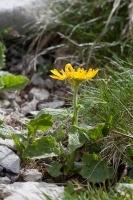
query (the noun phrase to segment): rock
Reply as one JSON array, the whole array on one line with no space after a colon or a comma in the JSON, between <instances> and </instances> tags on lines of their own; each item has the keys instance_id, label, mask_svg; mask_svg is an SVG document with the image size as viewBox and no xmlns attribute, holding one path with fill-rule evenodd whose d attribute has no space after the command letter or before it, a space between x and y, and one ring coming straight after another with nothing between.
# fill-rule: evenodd
<instances>
[{"instance_id":1,"label":"rock","mask_svg":"<svg viewBox=\"0 0 133 200\"><path fill-rule=\"evenodd\" d=\"M21 112L25 115L31 111L32 111L36 110L36 106L38 102L39 101L34 98L32 101L27 103L26 101L26 103L22 105L21 110Z\"/></svg>"},{"instance_id":2,"label":"rock","mask_svg":"<svg viewBox=\"0 0 133 200\"><path fill-rule=\"evenodd\" d=\"M47 4L51 2L51 0L11 0L3 0L5 1L0 1L0 29L6 28L8 27L12 27L17 31L20 33L24 33L27 29L27 25L26 27L27 23L28 25L32 23L37 19L38 19L41 13L47 13L47 18L50 14L50 9Z\"/></svg>"},{"instance_id":3,"label":"rock","mask_svg":"<svg viewBox=\"0 0 133 200\"><path fill-rule=\"evenodd\" d=\"M20 32L20 34L24 34L27 30L29 30L31 26L32 26L39 21L43 22L42 23L41 25L46 28L49 21L51 22L49 23L51 25L55 24L53 19L53 23L51 23L52 19L51 18L53 14L53 12L51 8L53 8L54 4L54 1L52 0L7 0L3 0L5 1L0 1L0 29L3 29L8 27L12 27L14 28L12 29L16 31L12 31L11 30L10 37L12 33L12 35L18 37ZM68 0L68 2L72 4L80 0ZM60 4L60 0L58 0L55 2ZM65 2L67 0L61 0Z\"/></svg>"},{"instance_id":4,"label":"rock","mask_svg":"<svg viewBox=\"0 0 133 200\"><path fill-rule=\"evenodd\" d=\"M24 178L24 181L34 182L38 182L42 181L42 173L40 172L36 169L26 169L25 171L21 170L21 173Z\"/></svg>"},{"instance_id":5,"label":"rock","mask_svg":"<svg viewBox=\"0 0 133 200\"><path fill-rule=\"evenodd\" d=\"M11 139L4 139L0 138L0 145L2 145L6 146L10 149L13 150L17 150L16 146L15 145L13 140Z\"/></svg>"},{"instance_id":6,"label":"rock","mask_svg":"<svg viewBox=\"0 0 133 200\"><path fill-rule=\"evenodd\" d=\"M0 172L2 172L3 168L3 167L0 166Z\"/></svg>"},{"instance_id":7,"label":"rock","mask_svg":"<svg viewBox=\"0 0 133 200\"><path fill-rule=\"evenodd\" d=\"M31 77L31 82L33 86L45 87L43 86L45 86L45 82L43 78L42 78L40 74L34 74L32 78Z\"/></svg>"},{"instance_id":8,"label":"rock","mask_svg":"<svg viewBox=\"0 0 133 200\"><path fill-rule=\"evenodd\" d=\"M50 95L48 91L44 89L34 88L32 88L29 93L31 96L35 97L38 101L47 100L48 99Z\"/></svg>"},{"instance_id":9,"label":"rock","mask_svg":"<svg viewBox=\"0 0 133 200\"><path fill-rule=\"evenodd\" d=\"M48 78L46 79L45 80L45 86L49 89L53 89L54 85L53 80Z\"/></svg>"},{"instance_id":10,"label":"rock","mask_svg":"<svg viewBox=\"0 0 133 200\"><path fill-rule=\"evenodd\" d=\"M10 184L11 180L6 176L4 177L0 177L0 184Z\"/></svg>"},{"instance_id":11,"label":"rock","mask_svg":"<svg viewBox=\"0 0 133 200\"><path fill-rule=\"evenodd\" d=\"M0 200L2 200L6 197L10 195L12 194L7 190L9 189L5 187L5 184L1 184L0 187Z\"/></svg>"},{"instance_id":12,"label":"rock","mask_svg":"<svg viewBox=\"0 0 133 200\"><path fill-rule=\"evenodd\" d=\"M18 180L20 176L20 174L16 174L8 172L3 173L6 175L4 176L7 176L10 180L12 183L16 181L18 181Z\"/></svg>"},{"instance_id":13,"label":"rock","mask_svg":"<svg viewBox=\"0 0 133 200\"><path fill-rule=\"evenodd\" d=\"M1 100L0 103L0 107L3 108L8 108L10 106L10 102L7 100Z\"/></svg>"},{"instance_id":14,"label":"rock","mask_svg":"<svg viewBox=\"0 0 133 200\"><path fill-rule=\"evenodd\" d=\"M8 100L15 100L16 94L15 96L15 91L9 91L5 92L5 93L7 101Z\"/></svg>"},{"instance_id":15,"label":"rock","mask_svg":"<svg viewBox=\"0 0 133 200\"><path fill-rule=\"evenodd\" d=\"M8 108L6 110L5 108L5 112L8 114L10 114L15 110L12 108Z\"/></svg>"},{"instance_id":16,"label":"rock","mask_svg":"<svg viewBox=\"0 0 133 200\"><path fill-rule=\"evenodd\" d=\"M49 199L45 196L47 196L52 200L60 200L64 199L64 187L58 187L58 186L54 184L50 184L43 182L37 183L39 182L16 182L14 183L9 185L3 184L0 185L0 189L1 193L0 194L1 196L5 194L2 193L4 192L12 194L4 199L5 200L23 200L27 199L38 200L45 200Z\"/></svg>"},{"instance_id":17,"label":"rock","mask_svg":"<svg viewBox=\"0 0 133 200\"><path fill-rule=\"evenodd\" d=\"M118 193L120 193L121 196L126 197L123 199L129 199L130 198L129 195L129 191L132 195L133 188L133 184L127 183L118 183L115 188ZM133 198L133 195L132 196Z\"/></svg>"},{"instance_id":18,"label":"rock","mask_svg":"<svg viewBox=\"0 0 133 200\"><path fill-rule=\"evenodd\" d=\"M19 173L20 167L20 158L11 150L5 146L1 145L0 146L0 166L1 166L8 171L15 173Z\"/></svg>"},{"instance_id":19,"label":"rock","mask_svg":"<svg viewBox=\"0 0 133 200\"><path fill-rule=\"evenodd\" d=\"M59 101L57 100L53 102L43 103L38 103L37 107L39 111L40 110L44 108L53 108L53 109L61 107L65 105L65 101Z\"/></svg>"},{"instance_id":20,"label":"rock","mask_svg":"<svg viewBox=\"0 0 133 200\"><path fill-rule=\"evenodd\" d=\"M31 117L29 118L36 116L37 115L39 111L35 110L37 111L31 111L28 113L27 113L26 117Z\"/></svg>"}]
</instances>

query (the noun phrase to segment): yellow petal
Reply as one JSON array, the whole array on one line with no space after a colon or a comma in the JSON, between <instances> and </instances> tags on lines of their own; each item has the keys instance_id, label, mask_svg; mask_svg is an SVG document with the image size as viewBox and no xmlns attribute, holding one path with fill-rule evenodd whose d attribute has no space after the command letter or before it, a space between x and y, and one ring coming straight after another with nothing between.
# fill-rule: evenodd
<instances>
[{"instance_id":1,"label":"yellow petal","mask_svg":"<svg viewBox=\"0 0 133 200\"><path fill-rule=\"evenodd\" d=\"M65 73L66 71L70 71L74 72L75 71L71 64L69 62L67 65L66 63L65 69Z\"/></svg>"},{"instance_id":2,"label":"yellow petal","mask_svg":"<svg viewBox=\"0 0 133 200\"><path fill-rule=\"evenodd\" d=\"M87 78L90 79L92 78L98 73L99 69L95 70L93 69L89 69L86 75Z\"/></svg>"},{"instance_id":3,"label":"yellow petal","mask_svg":"<svg viewBox=\"0 0 133 200\"><path fill-rule=\"evenodd\" d=\"M54 75L58 75L56 76L62 77L62 75L55 69L54 70L50 70Z\"/></svg>"},{"instance_id":4,"label":"yellow petal","mask_svg":"<svg viewBox=\"0 0 133 200\"><path fill-rule=\"evenodd\" d=\"M50 76L51 78L61 80L65 80L65 79L62 75L62 77L51 75Z\"/></svg>"}]
</instances>

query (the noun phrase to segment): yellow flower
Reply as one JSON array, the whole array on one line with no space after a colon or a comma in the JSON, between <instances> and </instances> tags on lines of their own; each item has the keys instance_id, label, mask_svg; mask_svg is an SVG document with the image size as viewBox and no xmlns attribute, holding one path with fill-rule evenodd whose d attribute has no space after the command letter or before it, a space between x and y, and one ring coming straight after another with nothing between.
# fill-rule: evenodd
<instances>
[{"instance_id":1,"label":"yellow flower","mask_svg":"<svg viewBox=\"0 0 133 200\"><path fill-rule=\"evenodd\" d=\"M97 70L99 69L95 70L91 68L88 71L83 68L79 68L76 70L74 69L70 63L66 64L65 68L65 72L62 68L59 73L56 69L50 71L55 75L50 75L51 78L61 80L68 80L72 81L73 85L75 86L79 84L80 82L91 79L97 74L99 70Z\"/></svg>"}]
</instances>

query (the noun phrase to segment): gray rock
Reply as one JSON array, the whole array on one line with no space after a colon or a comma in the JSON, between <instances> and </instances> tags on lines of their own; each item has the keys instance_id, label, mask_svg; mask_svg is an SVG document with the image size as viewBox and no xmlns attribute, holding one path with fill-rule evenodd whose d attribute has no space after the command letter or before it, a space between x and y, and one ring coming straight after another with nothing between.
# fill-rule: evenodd
<instances>
[{"instance_id":1,"label":"gray rock","mask_svg":"<svg viewBox=\"0 0 133 200\"><path fill-rule=\"evenodd\" d=\"M35 86L44 87L45 86L45 82L44 79L39 75L41 74L34 74L32 78L31 79L31 83Z\"/></svg>"},{"instance_id":2,"label":"gray rock","mask_svg":"<svg viewBox=\"0 0 133 200\"><path fill-rule=\"evenodd\" d=\"M21 110L21 112L25 115L31 111L32 111L36 110L36 106L38 102L39 101L34 98L32 101L28 102L26 102L26 103L22 105Z\"/></svg>"},{"instance_id":3,"label":"gray rock","mask_svg":"<svg viewBox=\"0 0 133 200\"><path fill-rule=\"evenodd\" d=\"M16 97L15 92L16 91L8 91L4 94L6 94L6 99L9 100L15 100L15 95Z\"/></svg>"},{"instance_id":4,"label":"gray rock","mask_svg":"<svg viewBox=\"0 0 133 200\"><path fill-rule=\"evenodd\" d=\"M59 101L57 100L53 102L43 103L39 103L37 107L38 107L38 110L40 110L44 108L53 108L53 109L61 107L65 105L65 101Z\"/></svg>"},{"instance_id":5,"label":"gray rock","mask_svg":"<svg viewBox=\"0 0 133 200\"><path fill-rule=\"evenodd\" d=\"M0 166L0 172L2 172L3 168L3 167Z\"/></svg>"},{"instance_id":6,"label":"gray rock","mask_svg":"<svg viewBox=\"0 0 133 200\"><path fill-rule=\"evenodd\" d=\"M45 78L45 86L49 89L53 89L54 85L54 83L52 79L47 78L46 80Z\"/></svg>"},{"instance_id":7,"label":"gray rock","mask_svg":"<svg viewBox=\"0 0 133 200\"><path fill-rule=\"evenodd\" d=\"M32 88L29 93L31 95L37 99L38 101L47 100L48 99L50 95L48 91L46 89Z\"/></svg>"},{"instance_id":8,"label":"gray rock","mask_svg":"<svg viewBox=\"0 0 133 200\"><path fill-rule=\"evenodd\" d=\"M54 184L50 184L43 182L15 182L15 183L8 185L1 184L0 186L0 190L3 191L5 191L11 194L11 195L5 198L4 200L26 200L24 199L31 200L45 200L49 199L44 195L46 195L52 200L63 200L64 198L64 187L58 187L58 186ZM3 192L1 192L0 196L1 195L3 195Z\"/></svg>"},{"instance_id":9,"label":"gray rock","mask_svg":"<svg viewBox=\"0 0 133 200\"><path fill-rule=\"evenodd\" d=\"M40 172L36 169L26 169L25 171L21 170L21 173L24 178L24 181L34 182L38 182L42 181L42 173Z\"/></svg>"},{"instance_id":10,"label":"gray rock","mask_svg":"<svg viewBox=\"0 0 133 200\"><path fill-rule=\"evenodd\" d=\"M48 3L52 2L51 1L51 0L13 0L3 0L5 1L0 1L0 29L8 27L12 27L17 31L21 33L23 33L27 30L27 26L26 25L34 21L39 18L40 14L45 12L49 17L50 13L50 7L48 10Z\"/></svg>"},{"instance_id":11,"label":"gray rock","mask_svg":"<svg viewBox=\"0 0 133 200\"><path fill-rule=\"evenodd\" d=\"M3 173L6 175L4 176L6 176L10 179L12 183L18 180L20 175L21 174L16 174L8 172Z\"/></svg>"},{"instance_id":12,"label":"gray rock","mask_svg":"<svg viewBox=\"0 0 133 200\"><path fill-rule=\"evenodd\" d=\"M6 146L10 149L13 150L17 150L16 146L15 145L13 140L11 139L4 139L0 138L0 145L2 145Z\"/></svg>"},{"instance_id":13,"label":"gray rock","mask_svg":"<svg viewBox=\"0 0 133 200\"><path fill-rule=\"evenodd\" d=\"M0 184L10 184L11 180L6 176L4 177L0 177Z\"/></svg>"},{"instance_id":14,"label":"gray rock","mask_svg":"<svg viewBox=\"0 0 133 200\"><path fill-rule=\"evenodd\" d=\"M11 31L10 37L12 33L12 35L19 36L19 34L17 33L23 34L28 30L29 30L32 25L37 21L41 21L43 27L47 27L48 22L50 21L49 25L50 24L52 25L51 20L52 22L51 16L52 18L53 12L51 8L54 6L54 1L52 0L2 0L0 2L0 29L11 27L16 31L12 32L14 31ZM68 2L73 3L80 0L68 0ZM60 5L60 0L57 0L57 4L59 2ZM61 0L65 2L67 0ZM54 19L53 22L54 24Z\"/></svg>"},{"instance_id":15,"label":"gray rock","mask_svg":"<svg viewBox=\"0 0 133 200\"><path fill-rule=\"evenodd\" d=\"M11 150L5 146L1 145L0 146L0 166L1 166L8 171L15 173L19 173L20 167L20 158Z\"/></svg>"},{"instance_id":16,"label":"gray rock","mask_svg":"<svg viewBox=\"0 0 133 200\"><path fill-rule=\"evenodd\" d=\"M0 103L0 107L3 108L8 108L10 106L10 102L7 100L1 100Z\"/></svg>"}]
</instances>

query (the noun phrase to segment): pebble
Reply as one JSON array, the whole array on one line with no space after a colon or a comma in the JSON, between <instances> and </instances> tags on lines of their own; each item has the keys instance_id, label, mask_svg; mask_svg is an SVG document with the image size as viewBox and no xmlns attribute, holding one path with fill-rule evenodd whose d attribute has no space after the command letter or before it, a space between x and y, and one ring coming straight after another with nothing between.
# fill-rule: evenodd
<instances>
[{"instance_id":1,"label":"pebble","mask_svg":"<svg viewBox=\"0 0 133 200\"><path fill-rule=\"evenodd\" d=\"M61 107L65 105L65 101L57 101L57 100L53 102L50 102L46 103L48 102L44 103L38 103L37 107L39 111L40 110L44 108L53 108L53 109Z\"/></svg>"},{"instance_id":2,"label":"pebble","mask_svg":"<svg viewBox=\"0 0 133 200\"><path fill-rule=\"evenodd\" d=\"M52 90L50 89L53 89L54 85L53 80L48 78L46 79L45 80L45 85L48 89Z\"/></svg>"},{"instance_id":3,"label":"pebble","mask_svg":"<svg viewBox=\"0 0 133 200\"><path fill-rule=\"evenodd\" d=\"M40 172L36 169L26 169L25 171L21 170L21 174L23 175L24 179L24 181L34 182L38 182L42 181L42 173Z\"/></svg>"},{"instance_id":4,"label":"pebble","mask_svg":"<svg viewBox=\"0 0 133 200\"><path fill-rule=\"evenodd\" d=\"M44 100L47 100L48 99L50 95L48 91L45 89L36 88L32 88L29 93L31 96L36 98L36 100L40 101Z\"/></svg>"}]
</instances>

